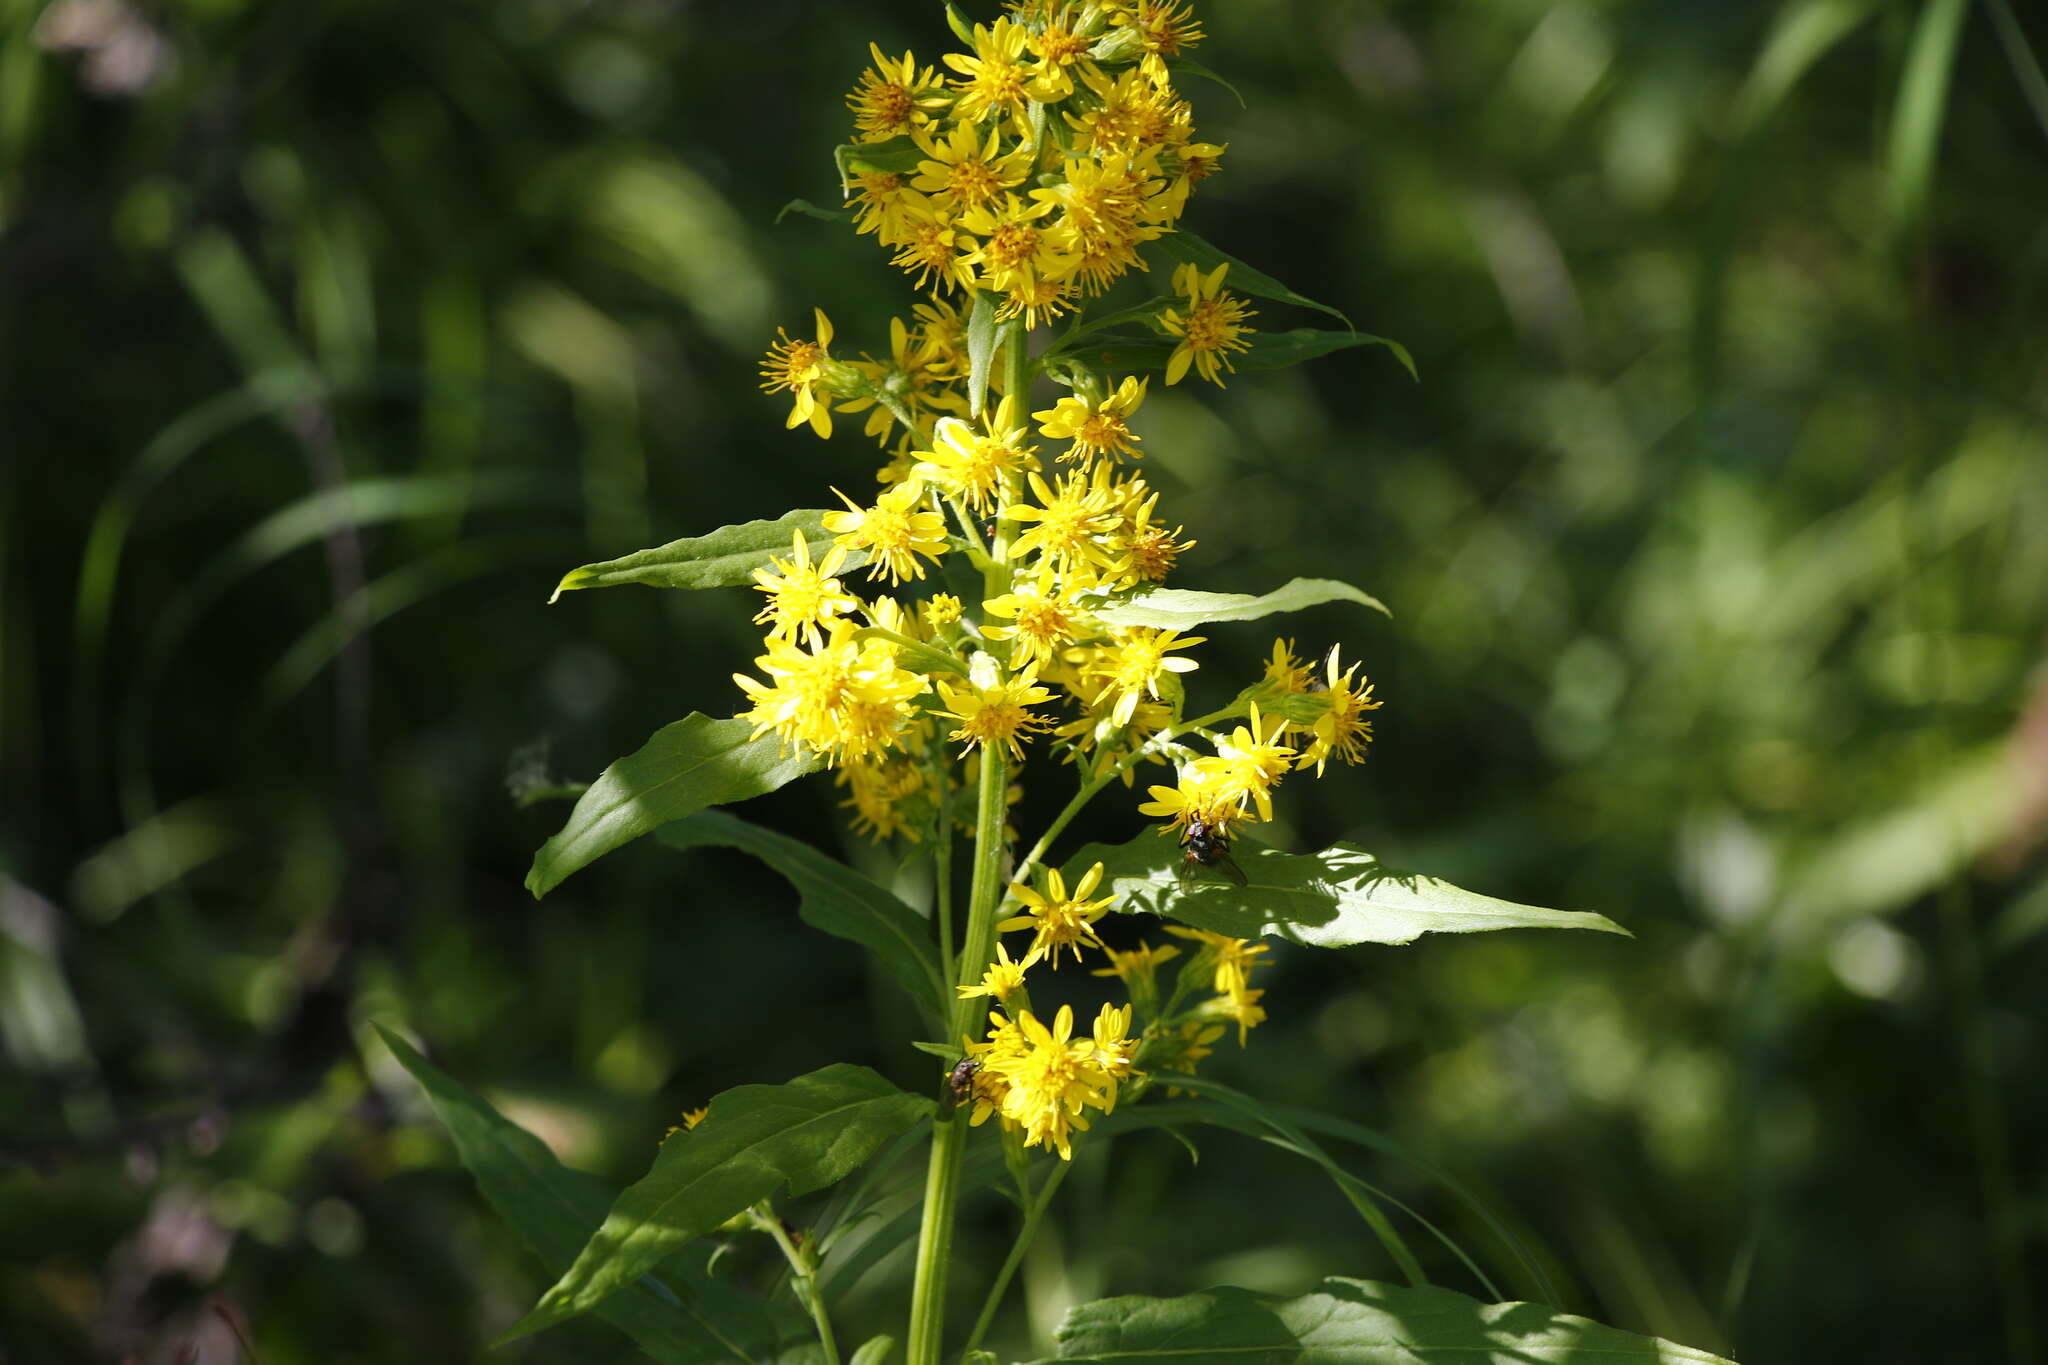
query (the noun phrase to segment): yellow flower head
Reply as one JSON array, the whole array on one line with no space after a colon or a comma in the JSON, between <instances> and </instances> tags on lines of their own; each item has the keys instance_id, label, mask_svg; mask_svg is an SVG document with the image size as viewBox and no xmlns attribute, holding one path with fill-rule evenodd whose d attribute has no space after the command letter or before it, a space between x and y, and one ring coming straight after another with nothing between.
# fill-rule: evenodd
<instances>
[{"instance_id":1,"label":"yellow flower head","mask_svg":"<svg viewBox=\"0 0 2048 1365\"><path fill-rule=\"evenodd\" d=\"M873 66L864 72L845 102L854 115L858 142L874 142L909 133L929 120L920 95L935 84L935 72L929 67L919 70L910 51L895 62L885 56L877 44L870 43Z\"/></svg>"},{"instance_id":2,"label":"yellow flower head","mask_svg":"<svg viewBox=\"0 0 2048 1365\"><path fill-rule=\"evenodd\" d=\"M1215 774L1201 769L1198 762L1181 770L1176 787L1148 786L1152 800L1139 806L1139 813L1168 819L1168 829L1184 830L1198 820L1224 838L1228 838L1230 824L1242 818L1243 814L1237 795L1218 782Z\"/></svg>"},{"instance_id":3,"label":"yellow flower head","mask_svg":"<svg viewBox=\"0 0 2048 1365\"><path fill-rule=\"evenodd\" d=\"M979 208L996 200L1003 192L1021 183L1031 172L1030 148L1023 146L1002 153L1000 129L991 129L984 139L974 124L963 122L955 125L942 139L922 130L914 139L927 158L920 162L910 184L948 214Z\"/></svg>"},{"instance_id":4,"label":"yellow flower head","mask_svg":"<svg viewBox=\"0 0 2048 1365\"><path fill-rule=\"evenodd\" d=\"M1115 633L1112 644L1094 667L1094 674L1104 682L1103 700L1112 702L1111 715L1117 725L1127 724L1141 697L1160 698L1159 686L1162 674L1179 674L1197 669L1197 661L1172 654L1205 642L1206 637L1183 637L1174 631L1127 627Z\"/></svg>"},{"instance_id":5,"label":"yellow flower head","mask_svg":"<svg viewBox=\"0 0 2048 1365\"><path fill-rule=\"evenodd\" d=\"M1091 294L1098 294L1130 267L1147 268L1135 249L1138 243L1158 238L1166 229L1145 221L1146 200L1156 189L1156 154L1147 151L1141 158L1115 154L1101 160L1070 158L1065 161L1060 182L1031 192L1031 196L1062 211L1053 229L1053 238Z\"/></svg>"},{"instance_id":6,"label":"yellow flower head","mask_svg":"<svg viewBox=\"0 0 2048 1365\"><path fill-rule=\"evenodd\" d=\"M986 653L974 656L973 675L964 689L942 679L936 689L946 709L938 713L959 720L962 724L948 736L972 747L999 744L1017 761L1023 757L1021 737L1051 724L1050 720L1030 712L1029 707L1053 698L1051 690L1038 685L1035 666L1027 666L1007 679L998 679L996 660Z\"/></svg>"},{"instance_id":7,"label":"yellow flower head","mask_svg":"<svg viewBox=\"0 0 2048 1365\"><path fill-rule=\"evenodd\" d=\"M955 221L944 209L920 196L906 198L894 240L899 248L890 261L905 271L918 289L969 291L975 286L975 272L965 253L975 245L973 237L959 230Z\"/></svg>"},{"instance_id":8,"label":"yellow flower head","mask_svg":"<svg viewBox=\"0 0 2048 1365\"><path fill-rule=\"evenodd\" d=\"M1057 103L1075 92L1075 75L1095 73L1098 69L1088 55L1094 39L1068 10L1063 9L1047 17L1042 29L1029 37L1027 46L1038 59L1037 72L1027 88L1032 98L1044 103Z\"/></svg>"},{"instance_id":9,"label":"yellow flower head","mask_svg":"<svg viewBox=\"0 0 2048 1365\"><path fill-rule=\"evenodd\" d=\"M1172 149L1188 142L1192 134L1192 109L1176 96L1170 85L1155 80L1137 70L1132 70L1113 80L1099 74L1089 79L1090 89L1100 101L1099 107L1077 115L1069 112L1065 118L1081 135L1086 148L1098 155L1141 152L1147 149Z\"/></svg>"},{"instance_id":10,"label":"yellow flower head","mask_svg":"<svg viewBox=\"0 0 2048 1365\"><path fill-rule=\"evenodd\" d=\"M1090 1107L1106 1110L1114 1103L1117 1079L1098 1058L1104 1051L1093 1038L1074 1042L1072 1007L1062 1006L1050 1029L1027 1010L1018 1012L1014 1022L992 1013L990 1033L986 1042L969 1044L968 1053L981 1063L975 1084L976 1108L969 1122L979 1124L992 1112L999 1114L1005 1128L1023 1133L1025 1147L1046 1145L1070 1161L1072 1133L1088 1126L1083 1110ZM1126 1056L1133 1044L1109 1034L1110 1052Z\"/></svg>"},{"instance_id":11,"label":"yellow flower head","mask_svg":"<svg viewBox=\"0 0 2048 1365\"><path fill-rule=\"evenodd\" d=\"M947 53L942 60L962 77L953 84L958 96L953 111L963 121L979 124L1008 117L1020 138L1031 136L1026 111L1029 99L1025 86L1029 77L1024 57L1030 35L1023 25L999 18L992 28L976 24L973 29L974 55Z\"/></svg>"},{"instance_id":12,"label":"yellow flower head","mask_svg":"<svg viewBox=\"0 0 2048 1365\"><path fill-rule=\"evenodd\" d=\"M938 593L926 600L919 608L919 613L926 623L935 629L959 621L962 611L961 599L954 594Z\"/></svg>"},{"instance_id":13,"label":"yellow flower head","mask_svg":"<svg viewBox=\"0 0 2048 1365\"><path fill-rule=\"evenodd\" d=\"M819 308L815 311L816 340L792 339L778 327L778 340L771 347L761 367L763 382L760 387L768 392L789 391L794 394L794 404L785 428L791 429L808 422L818 436L829 438L832 428L829 407L813 391L830 361L829 348L833 333L831 323Z\"/></svg>"},{"instance_id":14,"label":"yellow flower head","mask_svg":"<svg viewBox=\"0 0 2048 1365\"><path fill-rule=\"evenodd\" d=\"M1101 456L1137 458L1141 453L1135 448L1140 439L1129 430L1128 421L1145 399L1147 382L1126 376L1115 391L1096 405L1077 395L1059 400L1052 409L1035 412L1031 415L1041 423L1040 434L1050 438L1070 440L1072 444L1061 460L1089 462Z\"/></svg>"},{"instance_id":15,"label":"yellow flower head","mask_svg":"<svg viewBox=\"0 0 2048 1365\"><path fill-rule=\"evenodd\" d=\"M946 495L960 499L971 512L983 515L1008 498L1023 474L1039 469L1039 461L1025 429L1015 423L1016 397L1007 396L985 417L981 428L951 416L938 419L931 448L918 470Z\"/></svg>"},{"instance_id":16,"label":"yellow flower head","mask_svg":"<svg viewBox=\"0 0 2048 1365\"><path fill-rule=\"evenodd\" d=\"M1204 379L1220 385L1219 369L1235 372L1228 353L1250 350L1244 319L1256 315L1237 296L1219 288L1230 265L1226 262L1205 275L1191 263L1176 268L1173 287L1187 299L1187 310L1167 309L1160 317L1160 326L1182 339L1167 363L1167 382L1170 387L1185 376L1191 364Z\"/></svg>"},{"instance_id":17,"label":"yellow flower head","mask_svg":"<svg viewBox=\"0 0 2048 1365\"><path fill-rule=\"evenodd\" d=\"M1192 765L1219 793L1236 801L1241 810L1246 799L1255 805L1260 821L1272 820L1270 792L1291 766L1297 752L1290 746L1277 742L1285 723L1279 718L1262 718L1256 703L1251 704L1250 726L1238 725L1227 738L1217 741L1217 756L1198 760Z\"/></svg>"},{"instance_id":18,"label":"yellow flower head","mask_svg":"<svg viewBox=\"0 0 2048 1365\"><path fill-rule=\"evenodd\" d=\"M1010 621L1010 625L985 624L981 632L989 639L1013 641L1012 663L1050 664L1060 649L1097 628L1080 605L1074 592L1062 586L1026 582L1015 591L985 600L982 608L987 617Z\"/></svg>"},{"instance_id":19,"label":"yellow flower head","mask_svg":"<svg viewBox=\"0 0 2048 1365\"><path fill-rule=\"evenodd\" d=\"M1164 83L1168 76L1167 60L1181 55L1185 50L1198 44L1205 35L1186 0L1138 0L1112 17L1113 24L1131 29L1139 36L1145 54L1139 70L1156 83Z\"/></svg>"},{"instance_id":20,"label":"yellow flower head","mask_svg":"<svg viewBox=\"0 0 2048 1365\"><path fill-rule=\"evenodd\" d=\"M925 489L917 479L911 479L895 485L881 494L873 507L864 509L835 489L850 510L824 514L824 527L835 534L838 545L849 550L864 549L871 551L870 578L886 574L894 585L908 578L921 580L925 571L917 556L936 560L948 550L944 518L940 513L920 508Z\"/></svg>"},{"instance_id":21,"label":"yellow flower head","mask_svg":"<svg viewBox=\"0 0 2048 1365\"><path fill-rule=\"evenodd\" d=\"M909 223L927 210L925 198L909 187L909 176L898 172L857 172L853 177L852 201L855 206L855 228L858 233L875 233L884 246L895 246L906 240Z\"/></svg>"},{"instance_id":22,"label":"yellow flower head","mask_svg":"<svg viewBox=\"0 0 2048 1365\"><path fill-rule=\"evenodd\" d=\"M1026 972L1040 960L1040 952L1030 951L1020 963L1009 956L1007 946L999 943L997 947L997 960L988 966L980 983L976 985L955 987L960 998L987 997L1003 1002L1022 989Z\"/></svg>"},{"instance_id":23,"label":"yellow flower head","mask_svg":"<svg viewBox=\"0 0 2048 1365\"><path fill-rule=\"evenodd\" d=\"M754 723L756 736L773 730L788 744L802 744L843 762L894 746L912 711L911 701L928 689L924 676L897 667L894 647L881 640L857 641L855 623L842 619L831 622L826 639L807 651L788 640L768 639L767 652L754 663L771 680L766 684L742 674L734 679L754 704L740 717Z\"/></svg>"},{"instance_id":24,"label":"yellow flower head","mask_svg":"<svg viewBox=\"0 0 2048 1365\"><path fill-rule=\"evenodd\" d=\"M1372 697L1373 687L1369 680L1356 678L1357 663L1339 671L1338 647L1333 647L1327 659L1325 696L1330 709L1312 724L1313 741L1302 751L1296 765L1304 768L1314 764L1319 777L1332 753L1352 765L1363 761L1372 736L1372 723L1367 714L1383 705Z\"/></svg>"},{"instance_id":25,"label":"yellow flower head","mask_svg":"<svg viewBox=\"0 0 2048 1365\"><path fill-rule=\"evenodd\" d=\"M1008 555L1014 559L1038 553L1052 572L1065 573L1086 565L1106 566L1113 560L1106 541L1118 518L1114 501L1104 487L1076 473L1061 478L1056 491L1034 472L1027 479L1042 506L1014 502L1001 510L1000 517L1032 524L1011 543Z\"/></svg>"},{"instance_id":26,"label":"yellow flower head","mask_svg":"<svg viewBox=\"0 0 2048 1365\"><path fill-rule=\"evenodd\" d=\"M1092 866L1069 896L1062 874L1056 869L1045 869L1042 892L1025 885L1012 886L1011 893L1029 912L1001 921L996 928L1001 932L1023 929L1034 929L1032 954L1048 956L1056 970L1060 949L1067 948L1078 962L1083 941L1101 947L1093 925L1104 916L1115 899L1114 894L1090 901L1089 897L1101 885L1105 866L1098 862Z\"/></svg>"},{"instance_id":27,"label":"yellow flower head","mask_svg":"<svg viewBox=\"0 0 2048 1365\"><path fill-rule=\"evenodd\" d=\"M1262 679L1263 685L1275 693L1291 695L1307 693L1312 677L1312 667L1295 656L1293 640L1276 638L1271 655L1264 668Z\"/></svg>"},{"instance_id":28,"label":"yellow flower head","mask_svg":"<svg viewBox=\"0 0 2048 1365\"><path fill-rule=\"evenodd\" d=\"M794 531L791 559L771 558L772 571L758 568L752 575L759 590L769 595L766 606L752 619L759 624L770 624L770 639L800 639L807 645L815 646L820 638L820 628L859 609L859 600L844 591L836 575L846 557L846 550L834 543L821 563L813 567L803 532Z\"/></svg>"},{"instance_id":29,"label":"yellow flower head","mask_svg":"<svg viewBox=\"0 0 2048 1365\"><path fill-rule=\"evenodd\" d=\"M978 284L982 288L1015 296L1044 283L1058 292L1062 280L1071 273L1071 261L1058 248L1057 242L1043 221L1051 206L1043 201L1028 204L1007 191L999 198L961 214L956 225L979 240L963 257L964 263L978 267ZM1051 301L1038 298L1039 307Z\"/></svg>"},{"instance_id":30,"label":"yellow flower head","mask_svg":"<svg viewBox=\"0 0 2048 1365\"><path fill-rule=\"evenodd\" d=\"M924 795L925 779L921 762L908 755L893 751L877 757L843 762L835 772L835 782L847 788L850 796L840 805L853 811L852 829L879 842L899 834L913 842L923 842L919 826L931 815L931 799ZM917 724L913 721L906 733L906 748L917 749L922 745L909 736Z\"/></svg>"}]
</instances>

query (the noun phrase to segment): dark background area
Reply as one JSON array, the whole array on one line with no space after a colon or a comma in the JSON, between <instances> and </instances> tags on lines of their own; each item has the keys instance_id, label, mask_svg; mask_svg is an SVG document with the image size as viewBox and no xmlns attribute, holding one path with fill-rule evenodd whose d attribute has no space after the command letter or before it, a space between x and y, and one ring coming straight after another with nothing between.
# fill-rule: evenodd
<instances>
[{"instance_id":1,"label":"dark background area","mask_svg":"<svg viewBox=\"0 0 2048 1365\"><path fill-rule=\"evenodd\" d=\"M634 845L535 904L520 878L564 809L514 805L508 772L583 779L690 709L729 714L757 642L751 593L547 592L567 567L867 487L874 453L851 421L821 444L755 388L759 353L824 306L847 352L879 348L914 296L869 240L777 207L835 196L830 154L869 41L931 61L954 45L936 5L529 0L436 4L0 0L0 1316L0 1360L167 1360L192 1337L232 1360L203 1305L232 1303L268 1362L633 1360L627 1340L594 1323L485 1351L545 1285L539 1266L491 1215L369 1022L399 1025L574 1164L630 1180L683 1106L845 1060L927 1087L897 1004L847 946L800 930L785 883L735 854ZM1482 892L1613 916L1636 936L1508 934L1330 954L1274 949L1266 1025L1212 1064L1232 1083L1367 1123L1456 1173L1539 1252L1543 1282L1415 1167L1353 1150L1352 1168L1466 1241L1508 1293L1751 1360L2041 1360L2048 1279L2044 969L2048 969L2048 702L2041 662L2048 589L2048 101L2041 16L1990 3L1213 2L1200 58L1244 93L1189 79L1202 136L1231 148L1184 225L1413 349L1420 385L1379 349L1152 396L1141 415L1150 475L1194 537L1181 586L1261 592L1296 574L1349 579L1386 600L1393 620L1333 607L1280 623L1303 651L1363 659L1385 702L1370 763L1283 788L1274 841L1303 849L1345 838ZM1229 1282L1293 1292L1330 1273L1394 1279L1393 1267L1313 1167L1223 1133L1187 1151L1154 1133L1080 1164L998 1344L1025 1359L1073 1301ZM895 855L850 841L822 778L745 809L889 878ZM1212 628L1193 695L1228 697L1272 644L1264 624ZM888 1262L854 1292L849 1336L890 1329L908 1265ZM971 1204L961 1265L993 1267L1009 1234L999 1205ZM1144 822L1112 794L1079 832L1120 841ZM1038 765L1023 824L1064 795L1066 775ZM1479 1293L1453 1257L1427 1245L1433 1276ZM1262 325L1317 323L1264 303Z\"/></svg>"}]
</instances>

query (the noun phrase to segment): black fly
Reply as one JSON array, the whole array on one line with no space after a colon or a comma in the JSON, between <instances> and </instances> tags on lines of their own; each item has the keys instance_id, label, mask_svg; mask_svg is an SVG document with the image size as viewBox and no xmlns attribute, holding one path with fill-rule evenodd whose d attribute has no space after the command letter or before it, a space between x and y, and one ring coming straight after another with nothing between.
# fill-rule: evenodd
<instances>
[{"instance_id":1,"label":"black fly","mask_svg":"<svg viewBox=\"0 0 2048 1365\"><path fill-rule=\"evenodd\" d=\"M967 1101L972 1095L973 1081L981 1066L980 1060L970 1057L955 1064L949 1074L940 1099L940 1117L949 1117L956 1108Z\"/></svg>"},{"instance_id":2,"label":"black fly","mask_svg":"<svg viewBox=\"0 0 2048 1365\"><path fill-rule=\"evenodd\" d=\"M1189 821L1181 837L1183 857L1179 872L1184 879L1192 877L1202 868L1218 868L1240 885L1246 885L1246 878L1229 853L1230 840L1226 827L1194 817Z\"/></svg>"}]
</instances>

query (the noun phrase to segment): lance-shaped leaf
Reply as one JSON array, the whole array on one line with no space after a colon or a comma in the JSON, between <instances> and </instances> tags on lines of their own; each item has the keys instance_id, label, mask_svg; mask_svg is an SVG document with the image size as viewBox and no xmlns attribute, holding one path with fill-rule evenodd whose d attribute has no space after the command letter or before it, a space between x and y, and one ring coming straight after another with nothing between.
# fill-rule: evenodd
<instances>
[{"instance_id":1,"label":"lance-shaped leaf","mask_svg":"<svg viewBox=\"0 0 2048 1365\"><path fill-rule=\"evenodd\" d=\"M1106 866L1105 885L1117 894L1116 910L1167 916L1210 931L1247 939L1266 935L1317 947L1341 947L1364 943L1403 945L1426 933L1459 933L1521 928L1577 928L1627 935L1628 931L1601 915L1526 906L1467 891L1433 877L1389 867L1365 850L1343 843L1313 854L1291 854L1238 841L1231 854L1247 880L1243 887L1209 872L1196 879L1184 875L1184 856L1171 836L1154 829L1122 845L1089 844L1073 857L1068 870L1070 880L1099 860Z\"/></svg>"},{"instance_id":2,"label":"lance-shaped leaf","mask_svg":"<svg viewBox=\"0 0 2048 1365\"><path fill-rule=\"evenodd\" d=\"M1095 612L1096 617L1112 625L1186 631L1208 623L1246 621L1336 601L1355 602L1389 615L1388 609L1377 599L1348 584L1336 580L1298 578L1262 596L1169 589L1152 589Z\"/></svg>"},{"instance_id":3,"label":"lance-shaped leaf","mask_svg":"<svg viewBox=\"0 0 2048 1365\"><path fill-rule=\"evenodd\" d=\"M581 566L564 575L550 599L551 604L567 591L628 584L687 589L752 585L754 571L769 567L772 558L791 556L793 532L802 531L813 548L812 559L819 559L834 537L823 526L824 511L806 509L789 512L780 518L725 526L705 536L681 539L613 560ZM866 550L849 551L843 565L851 570L868 562Z\"/></svg>"},{"instance_id":4,"label":"lance-shaped leaf","mask_svg":"<svg viewBox=\"0 0 2048 1365\"><path fill-rule=\"evenodd\" d=\"M662 842L680 850L708 845L734 848L755 856L787 877L800 894L799 917L812 927L871 949L887 970L933 1018L945 1017L942 1002L948 997L931 947L927 922L895 896L860 873L798 841L717 810L705 810L664 828L658 836Z\"/></svg>"},{"instance_id":5,"label":"lance-shaped leaf","mask_svg":"<svg viewBox=\"0 0 2048 1365\"><path fill-rule=\"evenodd\" d=\"M970 366L969 383L969 412L971 417L979 417L985 404L998 337L995 297L991 290L978 290L971 306L966 327Z\"/></svg>"},{"instance_id":6,"label":"lance-shaped leaf","mask_svg":"<svg viewBox=\"0 0 2048 1365\"><path fill-rule=\"evenodd\" d=\"M650 1173L624 1191L568 1271L506 1336L525 1335L595 1307L656 1268L669 1255L784 1186L798 1196L837 1182L865 1161L879 1146L930 1113L933 1101L900 1091L870 1069L837 1063L779 1086L741 1086L713 1099L708 1117L687 1133L661 1145Z\"/></svg>"},{"instance_id":7,"label":"lance-shaped leaf","mask_svg":"<svg viewBox=\"0 0 2048 1365\"><path fill-rule=\"evenodd\" d=\"M562 829L539 849L524 884L537 899L593 860L652 830L707 807L739 801L770 792L819 766L815 756L785 751L782 741L772 733L753 738L753 725L740 719L716 719L695 713L656 732L637 752L613 762L580 797Z\"/></svg>"},{"instance_id":8,"label":"lance-shaped leaf","mask_svg":"<svg viewBox=\"0 0 2048 1365\"><path fill-rule=\"evenodd\" d=\"M379 1026L379 1032L393 1053L420 1084L450 1132L459 1159L473 1175L486 1200L556 1276L567 1269L603 1219L616 1193L599 1177L563 1166L540 1139L506 1119L484 1100L427 1061L401 1037ZM679 1256L665 1264L659 1277L644 1280L601 1304L597 1315L623 1330L663 1365L701 1365L734 1359L770 1361L810 1338L809 1323L786 1306L767 1303L705 1273L704 1267Z\"/></svg>"},{"instance_id":9,"label":"lance-shaped leaf","mask_svg":"<svg viewBox=\"0 0 2048 1365\"><path fill-rule=\"evenodd\" d=\"M1190 263L1206 273L1225 263L1230 267L1224 279L1225 287L1236 291L1319 311L1335 317L1350 327L1350 319L1337 309L1304 296L1270 275L1227 253L1201 237L1184 230L1177 230L1158 238L1157 247L1174 261Z\"/></svg>"},{"instance_id":10,"label":"lance-shaped leaf","mask_svg":"<svg viewBox=\"0 0 2048 1365\"><path fill-rule=\"evenodd\" d=\"M1413 378L1420 378L1412 357L1401 342L1367 333L1303 328L1280 332L1253 332L1246 337L1249 349L1226 354L1236 371L1280 370L1340 350L1369 345L1385 346L1393 352ZM1106 368L1120 370L1165 370L1179 342L1172 338L1112 333L1077 337L1067 349Z\"/></svg>"},{"instance_id":11,"label":"lance-shaped leaf","mask_svg":"<svg viewBox=\"0 0 2048 1365\"><path fill-rule=\"evenodd\" d=\"M1073 1309L1057 1334L1059 1361L1126 1365L1242 1365L1275 1361L1291 1365L1413 1365L1730 1365L1705 1351L1623 1331L1533 1303L1488 1304L1439 1287L1408 1288L1332 1277L1308 1293L1293 1298L1223 1287L1170 1300L1133 1296L1096 1301Z\"/></svg>"}]
</instances>

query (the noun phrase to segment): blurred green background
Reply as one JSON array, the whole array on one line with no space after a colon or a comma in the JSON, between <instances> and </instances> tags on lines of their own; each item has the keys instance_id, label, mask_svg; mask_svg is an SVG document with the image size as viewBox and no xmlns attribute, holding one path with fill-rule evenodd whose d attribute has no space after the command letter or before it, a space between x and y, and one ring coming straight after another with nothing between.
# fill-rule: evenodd
<instances>
[{"instance_id":1,"label":"blurred green background","mask_svg":"<svg viewBox=\"0 0 2048 1365\"><path fill-rule=\"evenodd\" d=\"M869 40L928 61L952 45L936 4L539 0L475 3L0 0L0 1361L234 1359L208 1304L231 1304L269 1362L635 1360L626 1339L591 1323L486 1352L545 1279L489 1211L367 1021L397 1023L575 1164L628 1180L684 1105L843 1059L927 1087L895 1003L847 946L799 931L785 884L734 854L634 845L536 905L519 880L564 809L514 803L509 777L582 779L689 709L728 713L756 642L750 594L590 593L544 605L566 567L865 487L874 452L849 422L831 444L790 432L753 371L774 330L828 310L848 351L877 348L913 295L867 239L776 208L835 194L829 154ZM1332 954L1275 949L1267 1024L1216 1075L1384 1130L1464 1178L1539 1254L1532 1272L1414 1167L1355 1151L1354 1169L1466 1241L1507 1293L1755 1360L2042 1360L2048 1281L2048 976L2048 427L2048 21L2006 1L1216 0L1199 57L1243 90L1191 83L1202 134L1231 148L1186 225L1414 350L1419 386L1380 350L1154 395L1143 412L1149 472L1197 539L1182 585L1259 592L1297 574L1347 578L1386 599L1393 621L1331 607L1284 624L1306 654L1341 640L1386 700L1371 762L1282 792L1280 842L1312 848L1342 837L1493 895L1610 914L1637 937L1515 934ZM1395 1272L1313 1169L1226 1134L1187 1151L1154 1133L1080 1165L999 1344L1025 1354L1078 1298ZM746 809L886 876L892 859L850 844L819 778ZM1213 629L1195 695L1234 693L1273 637L1246 625ZM853 1289L848 1319L881 1331L908 1275L899 1260ZM962 1265L993 1265L1008 1222L990 1200L970 1206ZM1127 839L1141 819L1112 799L1084 833ZM1432 1274L1481 1292L1434 1244Z\"/></svg>"}]
</instances>

